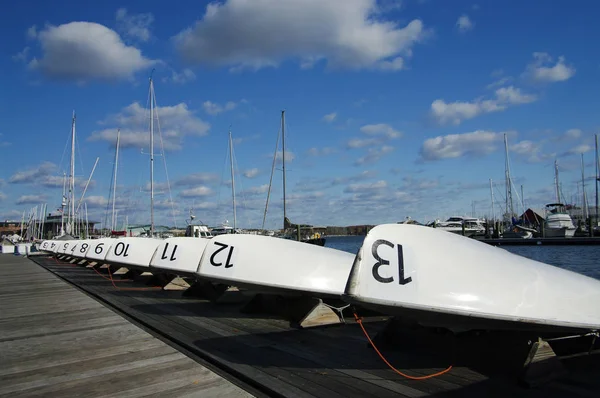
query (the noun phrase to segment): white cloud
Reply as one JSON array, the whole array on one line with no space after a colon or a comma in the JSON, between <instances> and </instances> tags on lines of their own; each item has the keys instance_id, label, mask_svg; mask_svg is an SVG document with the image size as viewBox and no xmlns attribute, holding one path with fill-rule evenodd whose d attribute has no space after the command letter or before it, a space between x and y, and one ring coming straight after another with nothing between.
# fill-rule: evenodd
<instances>
[{"instance_id":1,"label":"white cloud","mask_svg":"<svg viewBox=\"0 0 600 398\"><path fill-rule=\"evenodd\" d=\"M388 184L385 180L381 180L373 183L361 184L351 184L347 186L344 190L344 192L349 193L355 193L369 191L380 190L386 188Z\"/></svg>"},{"instance_id":2,"label":"white cloud","mask_svg":"<svg viewBox=\"0 0 600 398\"><path fill-rule=\"evenodd\" d=\"M353 138L355 139L350 139L347 143L347 147L350 148L360 148L375 145L380 142L377 138L361 139Z\"/></svg>"},{"instance_id":3,"label":"white cloud","mask_svg":"<svg viewBox=\"0 0 600 398\"><path fill-rule=\"evenodd\" d=\"M182 31L174 38L177 49L186 62L196 64L229 65L234 72L245 68L256 69L278 66L284 59L298 59L304 69L310 67L320 60L325 60L330 67L365 68L396 70L403 67L403 57L410 57L414 45L424 39L428 33L420 19L412 20L404 27L385 18L376 0L345 0L342 8L338 2L315 0L287 1L271 0L228 0L222 3L213 2L207 6L204 16L191 27Z\"/></svg>"},{"instance_id":4,"label":"white cloud","mask_svg":"<svg viewBox=\"0 0 600 398\"><path fill-rule=\"evenodd\" d=\"M260 186L251 187L244 191L243 194L248 195L258 195L266 193L268 190L269 186L268 184L264 184Z\"/></svg>"},{"instance_id":5,"label":"white cloud","mask_svg":"<svg viewBox=\"0 0 600 398\"><path fill-rule=\"evenodd\" d=\"M100 123L104 125L113 124L115 127L93 132L87 140L92 141L105 141L114 146L117 134L117 125L121 128L120 144L122 148L131 147L144 147L149 145L149 112L138 103L134 102L115 115L110 116ZM182 148L182 141L185 136L205 136L211 126L200 119L183 102L173 106L156 107L165 150L178 150ZM157 125L155 122L155 143L159 146Z\"/></svg>"},{"instance_id":6,"label":"white cloud","mask_svg":"<svg viewBox=\"0 0 600 398\"><path fill-rule=\"evenodd\" d=\"M513 80L513 78L509 76L505 76L498 79L491 83L486 86L487 89L492 89L496 87L504 86L509 83Z\"/></svg>"},{"instance_id":7,"label":"white cloud","mask_svg":"<svg viewBox=\"0 0 600 398\"><path fill-rule=\"evenodd\" d=\"M369 179L375 177L377 173L375 171L365 170L358 174L344 177L336 177L331 180L329 186L336 186L347 183L352 182L361 181Z\"/></svg>"},{"instance_id":8,"label":"white cloud","mask_svg":"<svg viewBox=\"0 0 600 398\"><path fill-rule=\"evenodd\" d=\"M393 151L395 147L385 145L380 148L368 148L367 154L357 159L354 163L355 166L357 166L376 163L378 161L385 155Z\"/></svg>"},{"instance_id":9,"label":"white cloud","mask_svg":"<svg viewBox=\"0 0 600 398\"><path fill-rule=\"evenodd\" d=\"M523 140L509 147L511 155L513 153L524 160L529 163L538 163L548 159L552 155L546 155L542 153L542 147L541 143L536 143L532 141L528 140Z\"/></svg>"},{"instance_id":10,"label":"white cloud","mask_svg":"<svg viewBox=\"0 0 600 398\"><path fill-rule=\"evenodd\" d=\"M134 73L148 68L159 62L144 57L139 49L125 45L118 34L114 31L100 24L89 22L73 22L57 26L49 25L43 30L36 34L36 38L40 42L43 52L42 59L34 58L29 64L30 69L39 69L42 73L51 78L84 81L92 79L114 80L131 78Z\"/></svg>"},{"instance_id":11,"label":"white cloud","mask_svg":"<svg viewBox=\"0 0 600 398\"><path fill-rule=\"evenodd\" d=\"M66 177L66 184L68 184L68 176L56 175L45 175L38 178L34 181L32 181L45 187L56 188L62 188L65 184L65 179ZM76 178L75 183L76 187L83 189L87 182L87 178ZM88 189L94 187L96 183L96 181L92 179L90 181Z\"/></svg>"},{"instance_id":12,"label":"white cloud","mask_svg":"<svg viewBox=\"0 0 600 398\"><path fill-rule=\"evenodd\" d=\"M576 139L580 137L582 133L583 132L579 129L568 129L564 134L564 138Z\"/></svg>"},{"instance_id":13,"label":"white cloud","mask_svg":"<svg viewBox=\"0 0 600 398\"><path fill-rule=\"evenodd\" d=\"M29 47L25 47L22 51L16 54L11 57L13 61L18 62L22 62L26 63L28 59L29 55L30 48Z\"/></svg>"},{"instance_id":14,"label":"white cloud","mask_svg":"<svg viewBox=\"0 0 600 398\"><path fill-rule=\"evenodd\" d=\"M7 195L2 192L0 192L0 201L2 201L6 199L7 197Z\"/></svg>"},{"instance_id":15,"label":"white cloud","mask_svg":"<svg viewBox=\"0 0 600 398\"><path fill-rule=\"evenodd\" d=\"M533 55L534 60L528 65L524 74L526 76L537 82L543 82L547 83L565 81L575 75L576 69L572 66L566 64L564 56L560 56L555 64L553 63L553 59L549 54L542 52L535 52Z\"/></svg>"},{"instance_id":16,"label":"white cloud","mask_svg":"<svg viewBox=\"0 0 600 398\"><path fill-rule=\"evenodd\" d=\"M487 131L478 130L478 131L460 134L453 134L432 138L425 140L421 148L420 153L421 159L427 161L432 161L444 159L457 158L465 156L478 156L488 154L496 150L496 144L503 141L503 133L498 133Z\"/></svg>"},{"instance_id":17,"label":"white cloud","mask_svg":"<svg viewBox=\"0 0 600 398\"><path fill-rule=\"evenodd\" d=\"M414 192L418 190L419 191L428 191L439 186L439 180L430 180L422 178L414 178L409 175L403 178L403 183L404 181L403 187L405 190Z\"/></svg>"},{"instance_id":18,"label":"white cloud","mask_svg":"<svg viewBox=\"0 0 600 398\"><path fill-rule=\"evenodd\" d=\"M145 13L132 15L128 15L126 8L121 8L117 10L115 17L118 29L128 38L137 39L144 42L150 40L151 35L149 27L155 19L151 13Z\"/></svg>"},{"instance_id":19,"label":"white cloud","mask_svg":"<svg viewBox=\"0 0 600 398\"><path fill-rule=\"evenodd\" d=\"M330 113L323 116L322 120L328 123L329 123L333 122L336 118L337 117L337 113L335 112L331 113Z\"/></svg>"},{"instance_id":20,"label":"white cloud","mask_svg":"<svg viewBox=\"0 0 600 398\"><path fill-rule=\"evenodd\" d=\"M396 58L389 60L384 60L379 62L378 67L380 69L386 71L393 71L402 70L404 66L404 58L400 57L396 57Z\"/></svg>"},{"instance_id":21,"label":"white cloud","mask_svg":"<svg viewBox=\"0 0 600 398\"><path fill-rule=\"evenodd\" d=\"M44 162L35 168L17 172L10 177L9 180L10 183L34 183L39 182L43 179L50 175L56 169L56 165L50 162Z\"/></svg>"},{"instance_id":22,"label":"white cloud","mask_svg":"<svg viewBox=\"0 0 600 398\"><path fill-rule=\"evenodd\" d=\"M189 68L184 68L181 72L177 72L174 70L171 71L171 76L169 77L163 78L163 82L167 82L170 81L177 84L184 84L191 81L195 81L196 77L195 73Z\"/></svg>"},{"instance_id":23,"label":"white cloud","mask_svg":"<svg viewBox=\"0 0 600 398\"><path fill-rule=\"evenodd\" d=\"M285 155L286 164L288 162L292 162L295 158L295 154L291 151L286 150ZM283 154L282 151L277 151L276 154L276 159L278 162L282 162L283 158Z\"/></svg>"},{"instance_id":24,"label":"white cloud","mask_svg":"<svg viewBox=\"0 0 600 398\"><path fill-rule=\"evenodd\" d=\"M259 169L257 168L254 168L243 171L243 175L247 178L252 178L256 177L259 173Z\"/></svg>"},{"instance_id":25,"label":"white cloud","mask_svg":"<svg viewBox=\"0 0 600 398\"><path fill-rule=\"evenodd\" d=\"M26 35L28 39L32 40L36 38L37 38L38 33L36 25L32 25L34 26L29 27L26 32Z\"/></svg>"},{"instance_id":26,"label":"white cloud","mask_svg":"<svg viewBox=\"0 0 600 398\"><path fill-rule=\"evenodd\" d=\"M456 25L459 31L463 33L473 29L474 28L474 24L466 14L462 14L458 19L456 23Z\"/></svg>"},{"instance_id":27,"label":"white cloud","mask_svg":"<svg viewBox=\"0 0 600 398\"><path fill-rule=\"evenodd\" d=\"M524 104L533 102L537 100L537 96L530 94L523 94L520 89L516 88L513 86L499 88L495 91L497 102L502 105L513 105Z\"/></svg>"},{"instance_id":28,"label":"white cloud","mask_svg":"<svg viewBox=\"0 0 600 398\"><path fill-rule=\"evenodd\" d=\"M593 148L589 145L585 144L581 144L581 145L576 146L563 153L563 156L572 155L579 155L583 153L589 152Z\"/></svg>"},{"instance_id":29,"label":"white cloud","mask_svg":"<svg viewBox=\"0 0 600 398\"><path fill-rule=\"evenodd\" d=\"M388 124L372 124L370 125L361 126L360 131L368 135L373 136L382 136L391 139L402 137L402 133L394 129Z\"/></svg>"},{"instance_id":30,"label":"white cloud","mask_svg":"<svg viewBox=\"0 0 600 398\"><path fill-rule=\"evenodd\" d=\"M87 203L88 208L105 208L108 203L108 199L103 196L90 196L85 198L84 198L83 202Z\"/></svg>"},{"instance_id":31,"label":"white cloud","mask_svg":"<svg viewBox=\"0 0 600 398\"><path fill-rule=\"evenodd\" d=\"M211 173L202 172L198 173L194 173L180 178L175 181L174 186L179 187L187 187L204 184L216 182L218 179L218 175Z\"/></svg>"},{"instance_id":32,"label":"white cloud","mask_svg":"<svg viewBox=\"0 0 600 398\"><path fill-rule=\"evenodd\" d=\"M201 197L208 196L212 194L214 192L208 187L204 186L200 186L198 187L192 188L184 190L182 190L179 194L179 196L186 198Z\"/></svg>"},{"instance_id":33,"label":"white cloud","mask_svg":"<svg viewBox=\"0 0 600 398\"><path fill-rule=\"evenodd\" d=\"M15 203L18 205L25 204L39 204L46 200L45 196L43 195L24 195L19 197Z\"/></svg>"},{"instance_id":34,"label":"white cloud","mask_svg":"<svg viewBox=\"0 0 600 398\"><path fill-rule=\"evenodd\" d=\"M485 99L479 98L469 102L458 101L447 103L442 99L435 100L431 105L431 114L438 123L443 124L450 124L459 125L463 120L471 119L482 114L501 111L512 105L518 105L533 102L538 99L535 95L522 93L520 89L513 86L499 88L495 92L495 99Z\"/></svg>"},{"instance_id":35,"label":"white cloud","mask_svg":"<svg viewBox=\"0 0 600 398\"><path fill-rule=\"evenodd\" d=\"M384 144L390 140L398 138L402 136L402 133L394 129L394 128L387 124L380 123L380 124L363 125L359 130L364 134L373 137L364 139L356 138L350 139L346 144L347 148L353 149Z\"/></svg>"},{"instance_id":36,"label":"white cloud","mask_svg":"<svg viewBox=\"0 0 600 398\"><path fill-rule=\"evenodd\" d=\"M325 147L320 149L315 147L313 147L308 150L308 154L311 156L326 156L337 152L338 151L334 148L330 147Z\"/></svg>"},{"instance_id":37,"label":"white cloud","mask_svg":"<svg viewBox=\"0 0 600 398\"><path fill-rule=\"evenodd\" d=\"M213 115L217 115L217 114L235 109L237 105L234 101L229 101L222 106L216 103L214 103L210 101L206 101L202 104L204 111L208 114Z\"/></svg>"}]
</instances>

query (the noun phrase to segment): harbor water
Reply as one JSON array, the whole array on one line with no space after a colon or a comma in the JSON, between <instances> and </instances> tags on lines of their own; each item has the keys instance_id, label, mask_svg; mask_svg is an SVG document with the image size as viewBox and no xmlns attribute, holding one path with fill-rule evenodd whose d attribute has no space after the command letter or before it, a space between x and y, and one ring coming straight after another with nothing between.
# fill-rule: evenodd
<instances>
[{"instance_id":1,"label":"harbor water","mask_svg":"<svg viewBox=\"0 0 600 398\"><path fill-rule=\"evenodd\" d=\"M531 259L563 268L595 278L600 280L600 268L598 259L600 258L600 246L595 245L589 246L502 246L502 248L515 254L523 256ZM364 236L328 236L326 242L326 246L356 254L364 239Z\"/></svg>"}]
</instances>

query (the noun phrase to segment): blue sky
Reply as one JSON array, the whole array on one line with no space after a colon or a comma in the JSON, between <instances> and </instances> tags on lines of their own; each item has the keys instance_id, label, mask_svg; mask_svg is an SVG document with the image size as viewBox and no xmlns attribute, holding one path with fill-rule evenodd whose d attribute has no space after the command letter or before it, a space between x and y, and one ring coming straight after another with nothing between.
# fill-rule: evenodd
<instances>
[{"instance_id":1,"label":"blue sky","mask_svg":"<svg viewBox=\"0 0 600 398\"><path fill-rule=\"evenodd\" d=\"M211 225L232 219L227 137L230 126L234 139L239 226L260 228L282 108L286 110L288 165L288 210L291 221L327 225L397 222L408 216L423 221L473 212L480 216L491 215L489 179L493 179L497 214L504 202L504 132L508 136L512 173L517 192L523 184L525 206L539 207L553 201L553 162L558 159L562 190L568 202L582 203L577 195L582 152L588 178L594 174L594 136L597 132L599 56L592 46L599 34L595 19L600 6L590 1L576 7L564 1L463 1L421 0L384 1L366 0L278 0L177 1L177 7L163 1L127 2L62 1L58 7L47 2L22 0L3 13L0 33L9 40L1 41L0 152L0 219L20 219L22 212L45 202L50 210L60 207L63 175L69 164L67 145L73 109L77 114L76 176L79 196L96 158L100 159L86 196L89 217L103 222L110 187L117 127L122 131L117 200L119 222L146 223L149 219L147 186L149 179L148 152L148 79L152 70L170 185L170 196L162 157L156 157L157 223L182 226L192 206L197 218ZM282 224L282 196L281 171L276 172L266 226L276 228ZM593 181L588 181L588 196L593 203Z\"/></svg>"}]
</instances>

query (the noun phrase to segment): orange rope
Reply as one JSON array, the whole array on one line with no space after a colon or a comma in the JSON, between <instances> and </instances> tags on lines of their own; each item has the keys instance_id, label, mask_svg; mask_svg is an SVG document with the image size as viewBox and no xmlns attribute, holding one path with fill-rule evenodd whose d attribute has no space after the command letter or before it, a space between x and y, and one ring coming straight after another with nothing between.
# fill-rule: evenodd
<instances>
[{"instance_id":1,"label":"orange rope","mask_svg":"<svg viewBox=\"0 0 600 398\"><path fill-rule=\"evenodd\" d=\"M159 286L151 287L143 287L145 288L139 287L123 288L115 285L115 282L127 282L131 280L119 280L115 281L112 276L112 272L111 274L110 268L107 268L109 276L110 277L107 277L101 274L95 267L91 267L99 276L106 280L109 280L115 289L126 291L146 291L150 290L163 289Z\"/></svg>"},{"instance_id":2,"label":"orange rope","mask_svg":"<svg viewBox=\"0 0 600 398\"><path fill-rule=\"evenodd\" d=\"M62 262L58 260L54 257L51 257L58 265L63 266L76 266L78 265L66 262Z\"/></svg>"},{"instance_id":3,"label":"orange rope","mask_svg":"<svg viewBox=\"0 0 600 398\"><path fill-rule=\"evenodd\" d=\"M136 287L124 288L116 286L114 282L128 282L131 280L119 280L115 281L112 276L110 268L106 269L108 270L109 277L102 275L95 267L91 267L95 272L105 280L109 280L115 289L126 291L147 291L151 290L162 289L163 288L159 286L147 287ZM72 264L67 262L63 262L58 260L54 257L51 258L59 265L62 266L78 266L78 264Z\"/></svg>"},{"instance_id":4,"label":"orange rope","mask_svg":"<svg viewBox=\"0 0 600 398\"><path fill-rule=\"evenodd\" d=\"M109 268L111 267L107 268L110 279L111 282L115 289L127 291L145 291L152 290L161 289L163 288L159 286L147 287L140 287L122 288L115 285L111 272Z\"/></svg>"},{"instance_id":5,"label":"orange rope","mask_svg":"<svg viewBox=\"0 0 600 398\"><path fill-rule=\"evenodd\" d=\"M453 366L451 365L446 369L442 371L433 374L422 376L411 376L404 373L398 370L389 363L377 348L374 344L365 328L362 323L362 319L358 317L355 311L354 316L356 321L359 325L367 338L369 342L374 349L382 360L395 372L400 375L408 379L415 380L423 380L439 376L444 374L450 371Z\"/></svg>"}]
</instances>

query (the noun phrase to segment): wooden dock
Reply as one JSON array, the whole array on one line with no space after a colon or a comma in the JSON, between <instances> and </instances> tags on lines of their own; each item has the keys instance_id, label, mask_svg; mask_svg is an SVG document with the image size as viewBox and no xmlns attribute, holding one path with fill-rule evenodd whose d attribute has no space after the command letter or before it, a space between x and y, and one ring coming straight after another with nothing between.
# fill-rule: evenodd
<instances>
[{"instance_id":1,"label":"wooden dock","mask_svg":"<svg viewBox=\"0 0 600 398\"><path fill-rule=\"evenodd\" d=\"M8 254L0 254L0 396L14 397L27 396L134 397L154 394L158 396L246 397L253 396L236 385L143 330L65 281L25 258Z\"/></svg>"},{"instance_id":2,"label":"wooden dock","mask_svg":"<svg viewBox=\"0 0 600 398\"><path fill-rule=\"evenodd\" d=\"M184 297L183 293L150 288L139 281L126 280L115 282L119 289L93 270L45 257L35 257L35 261L143 327L191 356L208 364L228 378L235 378L255 395L294 397L336 397L340 398L454 396L479 397L596 397L600 386L600 354L562 360L569 373L566 377L529 389L519 386L515 373L506 370L483 350L475 359L459 355L448 346L425 335L397 335L397 345L380 347L387 359L401 371L414 376L432 374L454 364L448 373L426 380L410 380L395 373L386 366L367 343L358 325L349 320L347 324L299 330L291 328L286 321L267 315L248 315L240 313L238 305L217 305L200 299ZM32 270L36 266L29 263L22 278L14 268L9 274L12 282L3 279L0 286L0 307L4 313L5 296L13 284L26 295L29 278L40 278ZM67 290L61 293L42 286L47 303L49 293L54 301L64 294L65 308L49 304L44 307L66 312L65 316L77 317L78 306L85 301L71 298ZM119 346L140 345L139 339L127 334L107 336L96 326L96 341L102 340L109 350ZM28 314L30 324L40 328L44 322L46 309ZM364 323L372 336L383 327L384 321L379 317ZM6 387L4 357L2 357L0 380L0 395ZM73 345L85 340L75 330L68 337ZM1 324L3 332L12 328L10 319ZM98 391L101 376L93 379L93 391ZM36 372L38 384L47 376ZM170 373L157 373L156 377L168 378ZM81 332L93 340L94 333ZM87 351L79 351L83 361ZM146 375L143 380L152 380L152 375ZM6 267L0 259L0 270ZM16 301L10 308L19 308ZM47 354L48 360L56 360Z\"/></svg>"}]
</instances>

